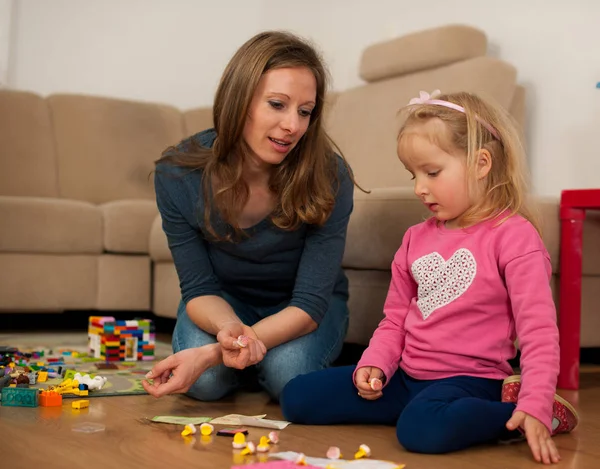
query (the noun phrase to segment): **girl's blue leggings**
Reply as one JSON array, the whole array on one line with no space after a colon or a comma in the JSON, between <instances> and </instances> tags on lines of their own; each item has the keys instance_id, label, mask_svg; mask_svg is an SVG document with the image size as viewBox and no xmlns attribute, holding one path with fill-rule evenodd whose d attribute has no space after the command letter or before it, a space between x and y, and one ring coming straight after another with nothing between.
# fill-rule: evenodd
<instances>
[{"instance_id":1,"label":"girl's blue leggings","mask_svg":"<svg viewBox=\"0 0 600 469\"><path fill-rule=\"evenodd\" d=\"M383 390L383 396L373 402L360 397L352 379L355 366L345 366L326 369L299 376L291 380L283 390L280 401L284 418L294 423L310 425L373 424L395 425L398 441L406 450L419 453L438 454L459 450L478 444L508 440L520 436L517 431L508 431L505 426L515 408L515 403L501 403L502 380L460 376L436 380L419 380L412 378L400 369L392 377Z\"/></svg>"}]
</instances>

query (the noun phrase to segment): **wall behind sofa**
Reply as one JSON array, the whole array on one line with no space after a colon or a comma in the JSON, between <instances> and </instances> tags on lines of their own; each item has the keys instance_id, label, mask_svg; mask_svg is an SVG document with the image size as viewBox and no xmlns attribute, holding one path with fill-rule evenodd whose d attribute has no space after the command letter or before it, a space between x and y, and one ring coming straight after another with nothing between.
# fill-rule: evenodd
<instances>
[{"instance_id":1,"label":"wall behind sofa","mask_svg":"<svg viewBox=\"0 0 600 469\"><path fill-rule=\"evenodd\" d=\"M221 71L236 48L258 30L273 28L289 29L316 40L330 65L336 90L341 90L362 84L357 73L361 50L372 43L422 29L450 23L464 23L483 29L490 39L490 53L515 65L521 82L528 88L528 122L527 137L535 189L538 194L557 196L561 189L572 187L600 187L600 157L594 138L600 129L600 91L593 86L600 80L600 63L598 59L600 2L593 0L541 0L490 2L467 0L444 2L437 0L326 0L283 1L279 0L220 0L105 0L101 2L82 2L78 0L14 0L10 66L7 77L9 87L42 93L73 92L164 102L184 109L211 104Z\"/></svg>"},{"instance_id":2,"label":"wall behind sofa","mask_svg":"<svg viewBox=\"0 0 600 469\"><path fill-rule=\"evenodd\" d=\"M11 49L13 58L9 75L9 85L15 88L34 91L43 95L59 92L81 93L166 103L183 108L212 104L212 98L222 71L230 57L243 42L260 30L262 12L261 3L230 0L208 1L182 0L113 0L91 1L69 0L14 0L14 37Z\"/></svg>"}]
</instances>

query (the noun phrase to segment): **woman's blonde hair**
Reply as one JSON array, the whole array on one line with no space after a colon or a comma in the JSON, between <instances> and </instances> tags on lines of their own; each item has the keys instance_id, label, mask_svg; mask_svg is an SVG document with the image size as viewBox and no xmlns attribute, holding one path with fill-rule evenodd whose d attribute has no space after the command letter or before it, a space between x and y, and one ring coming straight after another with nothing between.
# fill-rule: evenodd
<instances>
[{"instance_id":1,"label":"woman's blonde hair","mask_svg":"<svg viewBox=\"0 0 600 469\"><path fill-rule=\"evenodd\" d=\"M249 188L242 176L243 160L252 152L242 135L253 96L261 78L267 72L274 69L304 67L312 72L316 80L316 104L310 116L310 121L307 131L283 162L273 168L269 183L270 188L277 196L277 205L270 219L278 227L285 230L296 230L302 223L320 225L326 222L332 211L338 186L338 163L335 150L339 153L352 179L350 168L339 150L324 130L322 125L325 96L328 85L328 74L321 58L313 46L306 41L290 33L274 31L258 33L239 48L226 67L219 83L213 105L213 121L217 137L212 148L204 148L192 141L191 149L182 152L173 147L167 148L157 163L165 162L203 172L204 222L210 234L219 240L232 240L244 234L237 223L237 218L249 198ZM211 222L211 197L218 212L224 221L234 228L234 236L217 234Z\"/></svg>"},{"instance_id":2,"label":"woman's blonde hair","mask_svg":"<svg viewBox=\"0 0 600 469\"><path fill-rule=\"evenodd\" d=\"M464 112L438 104L427 103L410 105L400 111L408 114L398 134L398 143L412 126L437 118L443 122L448 132L444 132L449 138L435 133L428 136L431 142L445 150L461 150L466 156L467 180L471 191L477 182L478 150L485 149L491 154L491 168L484 182L484 196L465 212L460 218L459 223L464 227L486 220L493 219L507 213L506 217L499 219L499 223L516 214L523 216L540 232L538 220L530 205L527 187L527 173L524 158L524 153L516 126L510 116L499 106L466 92L436 96L435 100L445 101L463 107ZM489 130L490 125L495 132L496 136Z\"/></svg>"}]
</instances>

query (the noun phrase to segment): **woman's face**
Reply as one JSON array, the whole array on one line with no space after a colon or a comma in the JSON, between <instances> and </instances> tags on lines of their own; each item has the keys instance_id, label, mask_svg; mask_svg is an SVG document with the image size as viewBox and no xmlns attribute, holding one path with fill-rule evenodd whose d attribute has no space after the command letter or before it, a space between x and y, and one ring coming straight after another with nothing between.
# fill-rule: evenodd
<instances>
[{"instance_id":1,"label":"woman's face","mask_svg":"<svg viewBox=\"0 0 600 469\"><path fill-rule=\"evenodd\" d=\"M311 114L316 104L316 95L317 85L315 76L307 67L273 69L263 74L253 96L243 132L243 138L252 150L252 165L259 169L269 170L271 165L276 165L282 162L306 132L310 122Z\"/></svg>"}]
</instances>

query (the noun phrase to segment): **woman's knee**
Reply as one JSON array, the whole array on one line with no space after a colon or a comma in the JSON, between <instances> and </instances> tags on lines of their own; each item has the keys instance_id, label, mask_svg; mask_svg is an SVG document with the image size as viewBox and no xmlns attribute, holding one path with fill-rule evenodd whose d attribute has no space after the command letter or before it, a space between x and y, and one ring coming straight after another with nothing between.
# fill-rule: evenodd
<instances>
[{"instance_id":1,"label":"woman's knee","mask_svg":"<svg viewBox=\"0 0 600 469\"><path fill-rule=\"evenodd\" d=\"M268 353L270 353L260 365L259 376L259 381L261 385L269 394L275 400L279 400L282 392L288 383L298 377L324 368L322 364L316 360L312 360L310 356L300 353L294 353L290 347L286 351L274 349Z\"/></svg>"},{"instance_id":2,"label":"woman's knee","mask_svg":"<svg viewBox=\"0 0 600 469\"><path fill-rule=\"evenodd\" d=\"M201 401L216 401L221 399L232 392L237 387L236 378L233 370L227 368L222 365L211 368L203 373L200 377L190 388L185 395Z\"/></svg>"}]
</instances>

